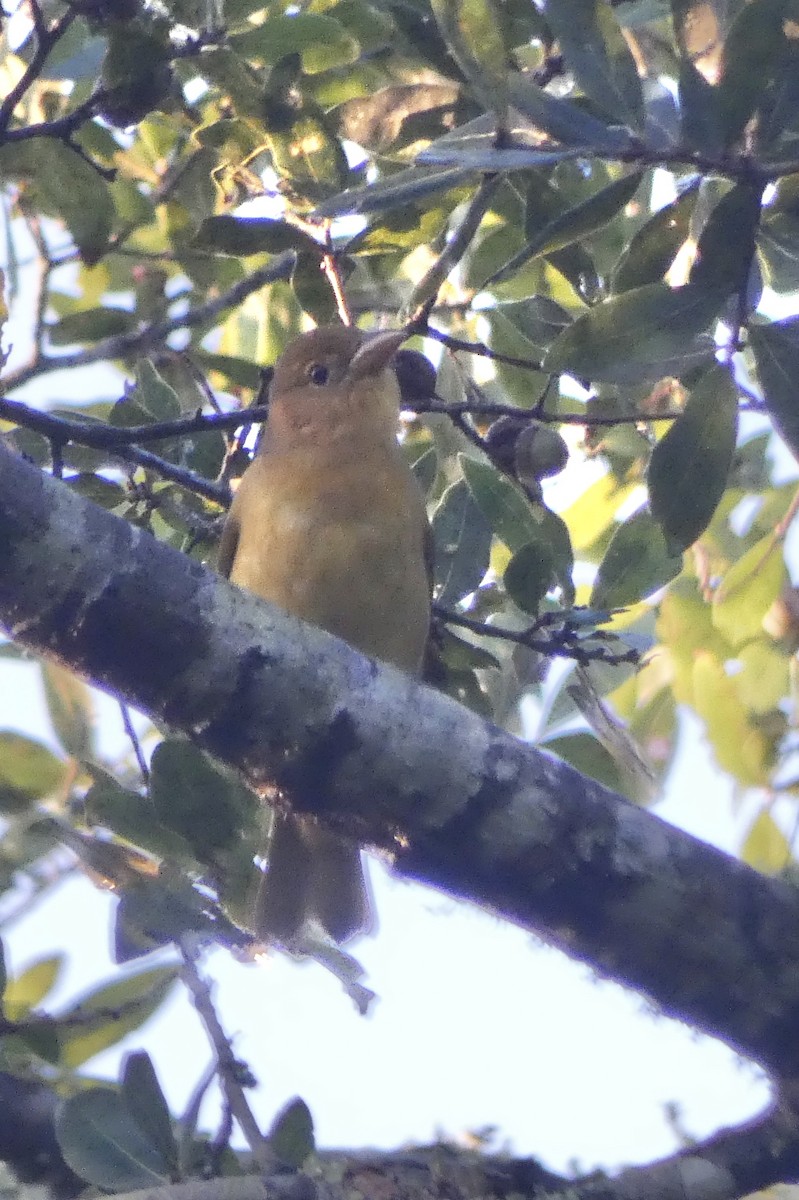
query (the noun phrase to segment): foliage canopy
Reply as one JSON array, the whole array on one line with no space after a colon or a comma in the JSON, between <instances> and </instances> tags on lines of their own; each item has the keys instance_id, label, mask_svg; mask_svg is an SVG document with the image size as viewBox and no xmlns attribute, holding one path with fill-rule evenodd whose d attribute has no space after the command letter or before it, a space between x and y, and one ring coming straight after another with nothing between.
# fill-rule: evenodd
<instances>
[{"instance_id":1,"label":"foliage canopy","mask_svg":"<svg viewBox=\"0 0 799 1200\"><path fill-rule=\"evenodd\" d=\"M406 451L427 493L436 548L435 684L499 723L521 729L520 700L537 700L537 742L640 804L655 798L678 746L678 706L694 710L720 769L763 800L741 852L758 869L781 871L794 849L771 812L776 797L794 797L799 600L783 550L797 502L793 456L799 451L799 317L790 314L799 276L799 7L790 0L633 0L612 5L601 0L312 0L295 5L249 0L202 5L196 0L29 0L6 22L0 128L9 308L0 420L8 444L101 505L199 559L211 555L215 525L246 462L240 410L263 397L261 372L303 326L347 318L371 327L405 321L437 370L408 353L400 360ZM184 742L162 740L145 770L138 743L123 761L103 762L95 744L88 689L59 668L41 665L58 751L14 732L0 732L0 883L10 897L65 837L87 866L118 887L117 958L127 962L193 931L241 946L262 819L253 796ZM116 1192L174 1178L189 1168L178 1152L149 1060L130 1058L119 1092L75 1091L58 1134L70 1165L82 1179ZM3 1069L73 1071L150 1014L174 975L146 970L89 998L97 1019L28 1020L49 991L56 964L46 960L7 986ZM310 1145L305 1112L292 1109L275 1134L295 1164ZM77 373L67 401L47 378L65 368ZM120 368L117 392L91 372L102 361ZM85 1131L106 1122L107 1142L91 1151ZM154 879L153 861L175 869Z\"/></svg>"}]
</instances>

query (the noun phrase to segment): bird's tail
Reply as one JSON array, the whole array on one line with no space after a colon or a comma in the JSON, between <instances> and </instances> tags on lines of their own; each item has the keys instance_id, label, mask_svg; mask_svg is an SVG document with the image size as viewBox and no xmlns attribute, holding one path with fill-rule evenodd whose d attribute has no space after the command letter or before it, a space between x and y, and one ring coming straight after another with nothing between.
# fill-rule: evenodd
<instances>
[{"instance_id":1,"label":"bird's tail","mask_svg":"<svg viewBox=\"0 0 799 1200\"><path fill-rule=\"evenodd\" d=\"M339 945L372 927L372 906L359 847L331 833L309 819L278 811L274 818L270 840L267 869L260 884L255 906L254 920L255 932L267 942L276 943L290 949L301 944L303 934L316 923Z\"/></svg>"}]
</instances>

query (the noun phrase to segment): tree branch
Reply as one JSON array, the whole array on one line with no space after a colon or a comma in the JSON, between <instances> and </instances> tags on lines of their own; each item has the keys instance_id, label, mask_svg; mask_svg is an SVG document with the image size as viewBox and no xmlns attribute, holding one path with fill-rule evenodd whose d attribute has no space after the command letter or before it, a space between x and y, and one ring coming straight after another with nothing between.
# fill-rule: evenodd
<instances>
[{"instance_id":1,"label":"tree branch","mask_svg":"<svg viewBox=\"0 0 799 1200\"><path fill-rule=\"evenodd\" d=\"M799 892L780 880L770 879L637 808L564 764L489 725L460 705L229 584L198 564L87 501L0 447L0 543L5 549L0 581L0 622L11 636L37 652L55 657L235 767L258 791L276 782L297 809L392 856L398 873L483 905L650 998L668 1013L722 1040L785 1079L799 1073L799 1047L795 1035L799 998Z\"/></svg>"}]
</instances>

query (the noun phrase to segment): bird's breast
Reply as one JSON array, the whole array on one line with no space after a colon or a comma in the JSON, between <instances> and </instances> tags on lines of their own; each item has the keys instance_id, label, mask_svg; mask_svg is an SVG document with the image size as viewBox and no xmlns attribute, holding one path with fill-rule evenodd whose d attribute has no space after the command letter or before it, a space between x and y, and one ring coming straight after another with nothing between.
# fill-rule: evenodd
<instances>
[{"instance_id":1,"label":"bird's breast","mask_svg":"<svg viewBox=\"0 0 799 1200\"><path fill-rule=\"evenodd\" d=\"M429 595L424 553L426 515L417 485L398 453L364 471L362 463L349 468L339 462L327 470L320 468L308 475L308 461L270 463L267 455L260 471L255 463L244 482L252 488L245 507L231 580L254 591L285 609L340 636L362 651L411 670L418 669L424 650L429 618Z\"/></svg>"}]
</instances>

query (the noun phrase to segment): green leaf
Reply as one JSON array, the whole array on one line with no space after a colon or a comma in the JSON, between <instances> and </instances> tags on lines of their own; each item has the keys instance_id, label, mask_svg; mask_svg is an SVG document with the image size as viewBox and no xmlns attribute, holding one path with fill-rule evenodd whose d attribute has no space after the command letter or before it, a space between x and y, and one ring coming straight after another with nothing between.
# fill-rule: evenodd
<instances>
[{"instance_id":1,"label":"green leaf","mask_svg":"<svg viewBox=\"0 0 799 1200\"><path fill-rule=\"evenodd\" d=\"M62 1105L56 1116L56 1134L64 1158L73 1171L90 1184L112 1192L124 1192L146 1188L157 1188L170 1181L169 1168L156 1147L144 1135L118 1093L110 1088L99 1087L70 1096Z\"/></svg>"},{"instance_id":2,"label":"green leaf","mask_svg":"<svg viewBox=\"0 0 799 1200\"><path fill-rule=\"evenodd\" d=\"M545 296L533 296L521 301L501 304L494 311L514 326L530 345L532 351L541 354L572 321L572 315L559 304Z\"/></svg>"},{"instance_id":3,"label":"green leaf","mask_svg":"<svg viewBox=\"0 0 799 1200\"><path fill-rule=\"evenodd\" d=\"M162 1004L178 977L177 966L155 968L127 976L116 982L99 986L65 1011L60 1018L64 1021L59 1030L62 1065L71 1068L79 1067L97 1054L120 1041L124 1037L144 1024ZM76 1020L73 1025L68 1024L71 1019Z\"/></svg>"},{"instance_id":4,"label":"green leaf","mask_svg":"<svg viewBox=\"0 0 799 1200\"><path fill-rule=\"evenodd\" d=\"M619 608L635 604L653 593L677 576L682 568L682 556L674 554L670 551L660 525L646 508L640 510L616 529L600 565L590 598L591 607L603 609Z\"/></svg>"},{"instance_id":5,"label":"green leaf","mask_svg":"<svg viewBox=\"0 0 799 1200\"><path fill-rule=\"evenodd\" d=\"M188 742L167 739L157 747L151 760L150 793L156 813L163 825L181 835L203 862L213 862L219 852L233 847L239 842L243 829L256 819L257 802L253 794L229 774L217 769L203 753Z\"/></svg>"},{"instance_id":6,"label":"green leaf","mask_svg":"<svg viewBox=\"0 0 799 1200\"><path fill-rule=\"evenodd\" d=\"M795 455L799 454L799 318L793 317L767 325L752 325L749 330L749 339L755 358L759 379L764 395L766 407L778 431L787 445Z\"/></svg>"},{"instance_id":7,"label":"green leaf","mask_svg":"<svg viewBox=\"0 0 799 1200\"><path fill-rule=\"evenodd\" d=\"M8 815L21 812L37 802L43 800L62 786L65 778L65 763L40 742L12 731L0 731L0 813Z\"/></svg>"},{"instance_id":8,"label":"green leaf","mask_svg":"<svg viewBox=\"0 0 799 1200\"><path fill-rule=\"evenodd\" d=\"M758 260L762 270L765 283L774 290L780 292L791 292L799 290L799 221L793 214L783 213L776 213L762 221L757 236Z\"/></svg>"},{"instance_id":9,"label":"green leaf","mask_svg":"<svg viewBox=\"0 0 799 1200\"><path fill-rule=\"evenodd\" d=\"M87 815L92 823L103 826L127 841L155 855L180 860L193 859L189 845L178 834L160 823L150 796L145 796L124 787L112 776L93 765L91 769L95 782L87 793L84 802Z\"/></svg>"},{"instance_id":10,"label":"green leaf","mask_svg":"<svg viewBox=\"0 0 799 1200\"><path fill-rule=\"evenodd\" d=\"M717 89L708 82L696 66L687 57L680 61L679 88L682 139L686 147L708 155L716 155L722 152L724 139Z\"/></svg>"},{"instance_id":11,"label":"green leaf","mask_svg":"<svg viewBox=\"0 0 799 1200\"><path fill-rule=\"evenodd\" d=\"M672 264L677 254L690 234L691 221L697 198L698 182L693 182L672 202L664 206L640 228L636 232L621 255L613 271L612 288L614 292L619 293L661 280Z\"/></svg>"},{"instance_id":12,"label":"green leaf","mask_svg":"<svg viewBox=\"0 0 799 1200\"><path fill-rule=\"evenodd\" d=\"M135 314L118 308L98 307L65 315L56 324L49 327L48 334L51 343L56 346L62 346L85 342L95 342L110 337L121 335L132 331L136 325Z\"/></svg>"},{"instance_id":13,"label":"green leaf","mask_svg":"<svg viewBox=\"0 0 799 1200\"><path fill-rule=\"evenodd\" d=\"M136 367L136 383L132 401L142 407L157 421L167 421L179 418L181 414L181 406L177 393L161 376L150 358L143 358L138 361Z\"/></svg>"},{"instance_id":14,"label":"green leaf","mask_svg":"<svg viewBox=\"0 0 799 1200\"><path fill-rule=\"evenodd\" d=\"M298 1097L289 1102L276 1117L269 1134L269 1141L272 1152L280 1164L295 1171L300 1169L315 1147L313 1120L309 1109L305 1102Z\"/></svg>"},{"instance_id":15,"label":"green leaf","mask_svg":"<svg viewBox=\"0 0 799 1200\"><path fill-rule=\"evenodd\" d=\"M178 1153L169 1108L160 1085L150 1055L143 1051L127 1054L123 1066L121 1088L121 1097L125 1106L150 1145L156 1149L171 1176L175 1176L178 1170Z\"/></svg>"},{"instance_id":16,"label":"green leaf","mask_svg":"<svg viewBox=\"0 0 799 1200\"><path fill-rule=\"evenodd\" d=\"M770 811L764 808L758 814L745 837L740 852L740 857L748 865L756 870L766 874L777 874L785 869L793 860L791 844L775 821Z\"/></svg>"},{"instance_id":17,"label":"green leaf","mask_svg":"<svg viewBox=\"0 0 799 1200\"><path fill-rule=\"evenodd\" d=\"M708 526L725 490L734 456L737 432L738 402L737 390L728 370L714 364L692 390L683 412L654 448L647 475L651 511L663 530L668 546L675 556L693 544Z\"/></svg>"},{"instance_id":18,"label":"green leaf","mask_svg":"<svg viewBox=\"0 0 799 1200\"><path fill-rule=\"evenodd\" d=\"M46 659L40 665L42 679L50 720L61 744L72 757L81 760L93 757L95 712L91 691L88 686L72 672Z\"/></svg>"},{"instance_id":19,"label":"green leaf","mask_svg":"<svg viewBox=\"0 0 799 1200\"><path fill-rule=\"evenodd\" d=\"M579 378L623 384L654 382L668 375L681 375L711 361L715 352L715 345L708 332L720 310L724 297L694 284L672 289L664 283L655 283L627 291L598 304L575 320L560 336L545 355L543 370L554 373L568 371Z\"/></svg>"},{"instance_id":20,"label":"green leaf","mask_svg":"<svg viewBox=\"0 0 799 1200\"><path fill-rule=\"evenodd\" d=\"M776 540L773 532L769 532L746 551L726 572L715 591L712 608L713 625L735 648L763 634L763 619L774 602L781 594L788 580L780 542Z\"/></svg>"},{"instance_id":21,"label":"green leaf","mask_svg":"<svg viewBox=\"0 0 799 1200\"><path fill-rule=\"evenodd\" d=\"M66 960L64 955L56 954L38 959L17 977L8 980L3 995L3 1009L6 1017L13 1021L20 1021L32 1010L38 1007L50 992L59 978Z\"/></svg>"},{"instance_id":22,"label":"green leaf","mask_svg":"<svg viewBox=\"0 0 799 1200\"><path fill-rule=\"evenodd\" d=\"M564 211L539 230L530 227L529 216L526 223L526 234L531 240L526 249L532 254L548 254L587 237L601 229L630 202L638 189L644 176L644 171L634 171L611 183L575 206Z\"/></svg>"},{"instance_id":23,"label":"green leaf","mask_svg":"<svg viewBox=\"0 0 799 1200\"><path fill-rule=\"evenodd\" d=\"M643 127L644 112L641 82L635 62L610 5L599 0L559 0L546 6L546 14L567 63L585 94L601 109L614 119L639 129Z\"/></svg>"},{"instance_id":24,"label":"green leaf","mask_svg":"<svg viewBox=\"0 0 799 1200\"><path fill-rule=\"evenodd\" d=\"M267 218L223 216L210 216L203 221L193 241L193 245L220 253L243 257L256 254L277 254L290 249L310 247L314 242L300 231L284 221Z\"/></svg>"},{"instance_id":25,"label":"green leaf","mask_svg":"<svg viewBox=\"0 0 799 1200\"><path fill-rule=\"evenodd\" d=\"M484 517L499 539L514 553L530 542L537 541L544 518L527 500L516 486L501 475L492 467L464 455L459 455L460 465L469 488Z\"/></svg>"},{"instance_id":26,"label":"green leaf","mask_svg":"<svg viewBox=\"0 0 799 1200\"><path fill-rule=\"evenodd\" d=\"M445 491L433 515L432 526L435 543L435 580L438 602L446 607L456 603L478 587L488 569L492 535L491 529L465 480L458 480Z\"/></svg>"},{"instance_id":27,"label":"green leaf","mask_svg":"<svg viewBox=\"0 0 799 1200\"><path fill-rule=\"evenodd\" d=\"M350 65L358 60L360 49L359 43L340 22L325 14L306 12L292 15L278 14L270 17L262 23L243 32L230 35L229 44L240 56L257 58L272 66L290 55L300 54L304 74L311 75Z\"/></svg>"}]
</instances>

